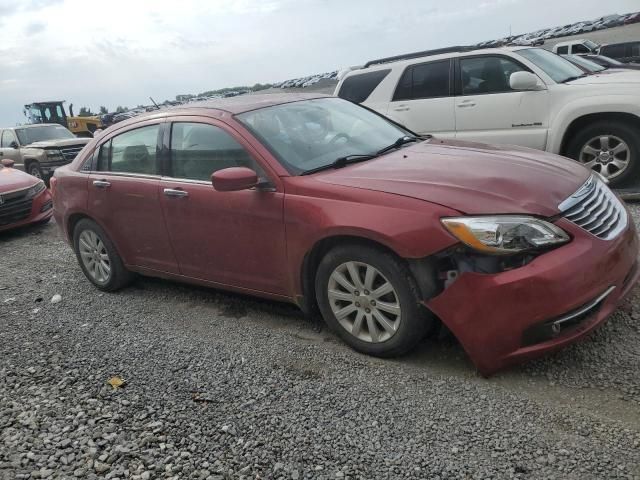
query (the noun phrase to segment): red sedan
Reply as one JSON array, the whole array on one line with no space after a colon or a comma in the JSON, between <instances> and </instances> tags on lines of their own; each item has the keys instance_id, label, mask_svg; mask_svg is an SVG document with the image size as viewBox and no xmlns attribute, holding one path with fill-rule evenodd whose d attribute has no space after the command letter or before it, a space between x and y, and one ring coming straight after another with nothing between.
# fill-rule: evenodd
<instances>
[{"instance_id":1,"label":"red sedan","mask_svg":"<svg viewBox=\"0 0 640 480\"><path fill-rule=\"evenodd\" d=\"M638 238L625 206L599 177L572 160L533 150L420 137L372 111L337 98L286 94L278 95L250 95L148 114L113 126L89 144L71 165L57 170L52 182L55 218L74 249L84 274L97 288L111 292L128 284L134 273L168 278L292 302L307 312L319 311L329 326L354 349L377 356L397 356L412 349L437 320L443 322L458 339L480 371L487 375L508 364L555 350L583 336L604 321L637 281Z\"/></svg>"},{"instance_id":2,"label":"red sedan","mask_svg":"<svg viewBox=\"0 0 640 480\"><path fill-rule=\"evenodd\" d=\"M13 168L14 161L7 159L3 159L0 168L0 231L11 229L30 224L48 222L52 215L52 199L42 180Z\"/></svg>"}]
</instances>

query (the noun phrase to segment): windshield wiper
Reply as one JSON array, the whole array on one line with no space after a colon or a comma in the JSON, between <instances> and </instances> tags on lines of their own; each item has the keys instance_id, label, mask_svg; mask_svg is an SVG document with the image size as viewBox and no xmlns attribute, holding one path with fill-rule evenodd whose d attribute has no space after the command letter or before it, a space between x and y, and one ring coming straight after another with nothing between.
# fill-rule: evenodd
<instances>
[{"instance_id":1,"label":"windshield wiper","mask_svg":"<svg viewBox=\"0 0 640 480\"><path fill-rule=\"evenodd\" d=\"M299 175L306 175L314 173L320 171L333 168L341 168L349 164L355 163L372 159L378 156L378 154L353 154L337 158L332 163L314 168L303 172Z\"/></svg>"},{"instance_id":2,"label":"windshield wiper","mask_svg":"<svg viewBox=\"0 0 640 480\"><path fill-rule=\"evenodd\" d=\"M399 148L403 145L409 143L422 141L422 138L413 136L409 136L405 135L405 136L398 138L394 143L383 148L377 151L377 155L381 155L395 149Z\"/></svg>"}]
</instances>

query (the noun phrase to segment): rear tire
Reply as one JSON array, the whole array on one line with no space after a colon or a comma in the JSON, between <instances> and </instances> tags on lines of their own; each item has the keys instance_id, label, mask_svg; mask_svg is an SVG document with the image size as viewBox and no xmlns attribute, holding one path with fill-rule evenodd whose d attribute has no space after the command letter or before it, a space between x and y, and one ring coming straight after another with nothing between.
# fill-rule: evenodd
<instances>
[{"instance_id":1,"label":"rear tire","mask_svg":"<svg viewBox=\"0 0 640 480\"><path fill-rule=\"evenodd\" d=\"M84 274L98 289L109 292L118 290L131 283L134 278L134 274L126 269L112 242L106 233L100 226L90 219L82 219L75 225L73 236L73 244L77 259Z\"/></svg>"},{"instance_id":2,"label":"rear tire","mask_svg":"<svg viewBox=\"0 0 640 480\"><path fill-rule=\"evenodd\" d=\"M316 297L320 311L327 324L343 341L356 350L369 355L384 357L400 356L410 351L422 340L434 321L430 313L420 305L418 289L408 268L394 255L371 247L358 245L345 245L329 251L320 263L316 274L315 285Z\"/></svg>"},{"instance_id":3,"label":"rear tire","mask_svg":"<svg viewBox=\"0 0 640 480\"><path fill-rule=\"evenodd\" d=\"M617 121L600 121L589 125L577 133L568 145L568 156L604 175L613 187L628 186L639 180L638 175L640 171L640 129Z\"/></svg>"}]
</instances>

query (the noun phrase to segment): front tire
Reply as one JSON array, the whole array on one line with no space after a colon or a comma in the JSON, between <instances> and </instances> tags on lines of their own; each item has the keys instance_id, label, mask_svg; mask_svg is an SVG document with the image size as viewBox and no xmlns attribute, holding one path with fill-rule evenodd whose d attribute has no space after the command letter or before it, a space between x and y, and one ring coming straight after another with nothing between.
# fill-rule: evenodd
<instances>
[{"instance_id":1,"label":"front tire","mask_svg":"<svg viewBox=\"0 0 640 480\"><path fill-rule=\"evenodd\" d=\"M122 288L133 281L134 275L126 269L113 244L103 229L93 221L89 219L81 219L74 228L73 244L77 259L84 274L98 289L105 291L114 291Z\"/></svg>"},{"instance_id":2,"label":"front tire","mask_svg":"<svg viewBox=\"0 0 640 480\"><path fill-rule=\"evenodd\" d=\"M615 121L609 122L602 121L591 124L581 130L570 142L568 148L568 156L601 174L609 180L611 185L617 187L630 185L634 181L638 180L638 175L640 171L640 130L630 125Z\"/></svg>"},{"instance_id":3,"label":"front tire","mask_svg":"<svg viewBox=\"0 0 640 480\"><path fill-rule=\"evenodd\" d=\"M44 181L45 180L43 172L40 165L38 161L33 161L29 164L27 173L28 173L33 176Z\"/></svg>"},{"instance_id":4,"label":"front tire","mask_svg":"<svg viewBox=\"0 0 640 480\"><path fill-rule=\"evenodd\" d=\"M403 355L413 349L431 327L434 318L419 304L418 289L407 267L395 255L367 246L346 245L332 249L322 260L318 268L315 281L316 300L323 317L328 325L343 341L356 350L366 354L382 357L391 357Z\"/></svg>"}]
</instances>

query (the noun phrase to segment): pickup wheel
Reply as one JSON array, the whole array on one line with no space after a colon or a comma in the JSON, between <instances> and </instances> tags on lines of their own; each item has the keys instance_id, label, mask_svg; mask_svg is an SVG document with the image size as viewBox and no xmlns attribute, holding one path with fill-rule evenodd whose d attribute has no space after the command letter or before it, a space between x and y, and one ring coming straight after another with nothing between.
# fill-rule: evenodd
<instances>
[{"instance_id":1,"label":"pickup wheel","mask_svg":"<svg viewBox=\"0 0 640 480\"><path fill-rule=\"evenodd\" d=\"M366 354L382 357L390 357L402 355L413 349L433 324L434 319L419 303L418 289L408 268L394 255L371 247L359 245L344 245L336 248L327 253L320 263L315 280L316 299L323 317L330 328L346 343L356 350Z\"/></svg>"},{"instance_id":2,"label":"pickup wheel","mask_svg":"<svg viewBox=\"0 0 640 480\"><path fill-rule=\"evenodd\" d=\"M37 178L44 180L44 175L41 168L40 164L36 161L33 161L28 164L27 173Z\"/></svg>"},{"instance_id":3,"label":"pickup wheel","mask_svg":"<svg viewBox=\"0 0 640 480\"><path fill-rule=\"evenodd\" d=\"M640 130L632 126L617 121L607 122L603 121L591 124L579 132L570 142L567 155L599 173L609 180L612 186L620 187L636 179L640 169Z\"/></svg>"},{"instance_id":4,"label":"pickup wheel","mask_svg":"<svg viewBox=\"0 0 640 480\"><path fill-rule=\"evenodd\" d=\"M85 218L79 221L74 229L73 244L78 261L85 276L98 288L105 291L114 291L122 288L130 283L134 279L134 274L126 269L112 242L102 228L93 221Z\"/></svg>"}]
</instances>

